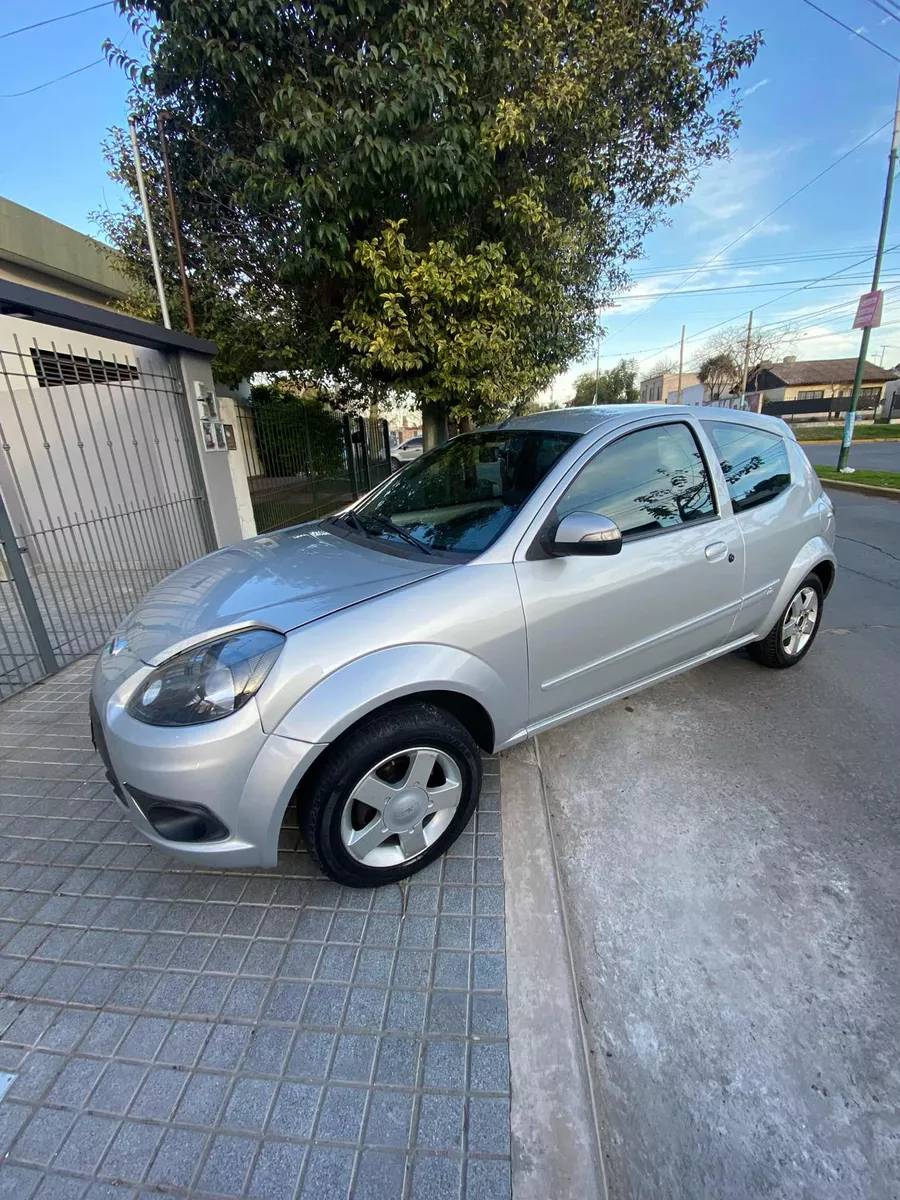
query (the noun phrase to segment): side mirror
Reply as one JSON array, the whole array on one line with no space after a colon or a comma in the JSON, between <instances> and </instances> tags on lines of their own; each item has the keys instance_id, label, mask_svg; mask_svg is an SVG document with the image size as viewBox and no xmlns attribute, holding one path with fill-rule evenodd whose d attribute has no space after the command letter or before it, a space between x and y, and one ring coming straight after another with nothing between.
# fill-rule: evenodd
<instances>
[{"instance_id":1,"label":"side mirror","mask_svg":"<svg viewBox=\"0 0 900 1200\"><path fill-rule=\"evenodd\" d=\"M542 544L546 552L555 557L574 555L605 556L618 554L622 547L622 534L615 522L603 515L586 512L572 512L563 518Z\"/></svg>"}]
</instances>

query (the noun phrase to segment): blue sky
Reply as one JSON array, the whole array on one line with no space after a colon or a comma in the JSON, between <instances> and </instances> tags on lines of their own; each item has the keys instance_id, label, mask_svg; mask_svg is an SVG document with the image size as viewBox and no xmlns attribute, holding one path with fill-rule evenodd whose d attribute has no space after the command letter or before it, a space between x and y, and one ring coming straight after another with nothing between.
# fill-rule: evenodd
<instances>
[{"instance_id":1,"label":"blue sky","mask_svg":"<svg viewBox=\"0 0 900 1200\"><path fill-rule=\"evenodd\" d=\"M745 322L747 309L755 308L757 323L792 321L796 328L787 347L802 357L850 356L858 347L858 335L850 330L853 299L868 288L871 260L844 273L849 282L825 289L787 282L824 277L874 252L889 144L887 128L708 267L691 278L668 271L703 264L793 192L892 116L900 66L797 0L713 0L710 18L726 17L733 34L761 27L767 42L743 80L743 123L730 160L705 170L690 200L670 214L672 222L650 236L631 291L605 319L602 365L611 365L621 356L636 356L643 370L676 352L682 322L687 326L686 360L691 362L706 341L705 328L730 319ZM100 145L108 126L124 123L128 85L120 71L103 64L32 94L0 101L5 148L0 194L84 231L95 232L88 214L120 198L107 176ZM0 92L19 92L100 58L105 36L136 50L129 28L111 6L0 41ZM900 57L900 25L869 0L816 0L824 8ZM884 327L873 332L871 356L892 365L900 360L900 248L885 259L886 302ZM0 0L0 33L84 6L89 0ZM553 390L556 402L568 396L573 376L593 363L593 355L557 380ZM655 302L680 284L683 292L751 285L743 290L673 295ZM900 195L887 244L900 243ZM801 255L806 261L771 262Z\"/></svg>"}]
</instances>

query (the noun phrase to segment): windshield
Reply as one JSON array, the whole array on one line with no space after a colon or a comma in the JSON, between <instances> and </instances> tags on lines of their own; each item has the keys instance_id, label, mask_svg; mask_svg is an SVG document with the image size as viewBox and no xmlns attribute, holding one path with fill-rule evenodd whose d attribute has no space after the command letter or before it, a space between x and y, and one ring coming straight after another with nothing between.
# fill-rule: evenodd
<instances>
[{"instance_id":1,"label":"windshield","mask_svg":"<svg viewBox=\"0 0 900 1200\"><path fill-rule=\"evenodd\" d=\"M576 434L502 429L462 435L407 465L381 492L352 511L351 522L367 534L418 545L424 550L476 554L486 549L510 523L529 495L566 450L578 439Z\"/></svg>"}]
</instances>

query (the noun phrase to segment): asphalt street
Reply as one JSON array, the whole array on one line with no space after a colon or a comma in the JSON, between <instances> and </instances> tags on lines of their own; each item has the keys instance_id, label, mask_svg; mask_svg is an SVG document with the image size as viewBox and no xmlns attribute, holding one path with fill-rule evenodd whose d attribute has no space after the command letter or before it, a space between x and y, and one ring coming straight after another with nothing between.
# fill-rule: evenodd
<instances>
[{"instance_id":1,"label":"asphalt street","mask_svg":"<svg viewBox=\"0 0 900 1200\"><path fill-rule=\"evenodd\" d=\"M840 571L817 644L803 663L789 672L765 670L738 653L541 736L538 747L557 845L597 1091L610 1195L645 1200L883 1200L900 1195L900 1064L900 905L900 790L897 783L900 659L900 503L837 493Z\"/></svg>"},{"instance_id":2,"label":"asphalt street","mask_svg":"<svg viewBox=\"0 0 900 1200\"><path fill-rule=\"evenodd\" d=\"M900 471L900 439L875 442L859 441L852 444L849 465L861 469ZM836 466L840 447L836 444L814 444L804 443L802 447L813 464Z\"/></svg>"}]
</instances>

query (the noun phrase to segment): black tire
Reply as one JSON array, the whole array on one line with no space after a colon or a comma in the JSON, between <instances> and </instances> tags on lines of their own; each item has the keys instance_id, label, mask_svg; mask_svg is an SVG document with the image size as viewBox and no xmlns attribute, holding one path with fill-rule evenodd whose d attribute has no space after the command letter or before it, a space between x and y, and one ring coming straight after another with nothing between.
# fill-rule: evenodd
<instances>
[{"instance_id":1,"label":"black tire","mask_svg":"<svg viewBox=\"0 0 900 1200\"><path fill-rule=\"evenodd\" d=\"M467 729L446 711L425 702L402 703L372 715L339 738L324 756L309 783L300 787L296 798L300 830L314 862L334 881L352 887L371 887L394 883L415 873L444 853L466 827L476 807L482 783L482 764L479 749ZM400 755L411 746L432 747L450 756L459 771L463 794L448 827L419 856L395 866L371 867L355 859L344 844L341 831L342 815L350 794L360 780L380 762L394 754Z\"/></svg>"},{"instance_id":2,"label":"black tire","mask_svg":"<svg viewBox=\"0 0 900 1200\"><path fill-rule=\"evenodd\" d=\"M784 611L769 634L764 639L750 644L747 648L750 655L760 665L775 669L785 669L794 666L804 658L814 643L822 619L824 600L824 591L819 577L815 574L809 574L796 589ZM814 627L808 640L798 652L790 654L785 647L784 625L792 605L801 591L812 588L817 598L817 608Z\"/></svg>"},{"instance_id":3,"label":"black tire","mask_svg":"<svg viewBox=\"0 0 900 1200\"><path fill-rule=\"evenodd\" d=\"M396 458L392 457L391 460L392 471L396 471L400 470L403 464Z\"/></svg>"}]
</instances>

